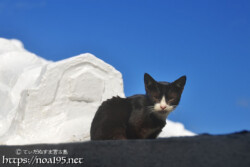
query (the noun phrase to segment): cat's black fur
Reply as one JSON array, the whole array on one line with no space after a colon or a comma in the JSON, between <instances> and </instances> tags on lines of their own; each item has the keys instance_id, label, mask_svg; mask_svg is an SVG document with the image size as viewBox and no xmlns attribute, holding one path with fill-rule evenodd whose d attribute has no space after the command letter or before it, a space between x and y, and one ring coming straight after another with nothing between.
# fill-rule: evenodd
<instances>
[{"instance_id":1,"label":"cat's black fur","mask_svg":"<svg viewBox=\"0 0 250 167\"><path fill-rule=\"evenodd\" d=\"M105 140L128 139L153 139L157 137L166 123L166 117L179 103L181 96L183 90L186 82L186 76L183 76L175 81L171 83L165 82L158 82L153 79L147 72L144 76L144 81L145 85L146 93L145 95L135 95L127 98L113 97L113 98L103 102L98 109L92 122L90 133L91 137L91 140ZM167 103L170 108L162 109L158 109L155 105L160 103L163 96L165 96L166 105Z\"/></svg>"}]
</instances>

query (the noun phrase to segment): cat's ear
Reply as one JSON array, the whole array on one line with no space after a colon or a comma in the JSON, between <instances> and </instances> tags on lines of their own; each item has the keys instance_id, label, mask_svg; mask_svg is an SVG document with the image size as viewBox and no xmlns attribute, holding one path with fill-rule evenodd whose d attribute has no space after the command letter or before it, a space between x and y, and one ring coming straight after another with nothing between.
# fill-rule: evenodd
<instances>
[{"instance_id":1,"label":"cat's ear","mask_svg":"<svg viewBox=\"0 0 250 167\"><path fill-rule=\"evenodd\" d=\"M181 77L172 83L176 86L176 87L181 88L183 89L186 83L186 76L185 75Z\"/></svg>"},{"instance_id":2,"label":"cat's ear","mask_svg":"<svg viewBox=\"0 0 250 167\"><path fill-rule=\"evenodd\" d=\"M146 91L154 90L156 87L157 83L149 74L145 73L144 76L144 82Z\"/></svg>"}]
</instances>

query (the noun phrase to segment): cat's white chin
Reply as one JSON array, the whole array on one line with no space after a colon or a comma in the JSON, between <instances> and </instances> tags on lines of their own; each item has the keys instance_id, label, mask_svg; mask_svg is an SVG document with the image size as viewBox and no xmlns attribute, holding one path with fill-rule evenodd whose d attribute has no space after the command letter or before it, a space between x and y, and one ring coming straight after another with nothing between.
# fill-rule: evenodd
<instances>
[{"instance_id":1,"label":"cat's white chin","mask_svg":"<svg viewBox=\"0 0 250 167\"><path fill-rule=\"evenodd\" d=\"M163 120L166 120L171 111L161 110L157 111L155 111L157 117Z\"/></svg>"},{"instance_id":2,"label":"cat's white chin","mask_svg":"<svg viewBox=\"0 0 250 167\"><path fill-rule=\"evenodd\" d=\"M154 106L154 110L156 114L157 112L157 115L160 119L165 120L166 120L168 116L175 108L175 106L171 106L166 103L163 103L161 100L161 103L156 103ZM164 106L164 109L161 108Z\"/></svg>"}]
</instances>

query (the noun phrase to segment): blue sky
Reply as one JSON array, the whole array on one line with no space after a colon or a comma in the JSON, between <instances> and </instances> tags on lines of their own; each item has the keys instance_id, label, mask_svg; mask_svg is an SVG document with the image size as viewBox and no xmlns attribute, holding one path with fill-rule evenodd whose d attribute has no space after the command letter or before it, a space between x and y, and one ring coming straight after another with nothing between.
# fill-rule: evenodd
<instances>
[{"instance_id":1,"label":"blue sky","mask_svg":"<svg viewBox=\"0 0 250 167\"><path fill-rule=\"evenodd\" d=\"M103 1L97 0L76 0L72 1L56 0L1 0L0 5L0 37L20 39L24 44L26 49L46 59L57 61L83 53L89 52L113 66L123 74L125 95L129 96L135 94L144 93L143 74L146 72L152 75L156 80L165 81L173 81L183 75L187 75L187 82L180 105L168 118L174 121L183 122L186 128L196 133L224 134L245 129L250 130L250 1L246 0L237 1L227 0L180 1L148 0L107 0Z\"/></svg>"}]
</instances>

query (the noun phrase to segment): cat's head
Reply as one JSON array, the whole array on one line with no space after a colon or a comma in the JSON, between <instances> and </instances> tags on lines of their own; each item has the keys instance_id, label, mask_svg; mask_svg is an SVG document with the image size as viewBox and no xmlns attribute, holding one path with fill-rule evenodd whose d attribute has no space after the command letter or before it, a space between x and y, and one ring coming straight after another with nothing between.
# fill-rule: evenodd
<instances>
[{"instance_id":1,"label":"cat's head","mask_svg":"<svg viewBox=\"0 0 250 167\"><path fill-rule=\"evenodd\" d=\"M167 82L158 82L153 79L149 74L145 73L144 76L144 80L146 92L146 94L152 103L152 106L150 106L151 110L164 114L167 114L174 110L175 108L179 103L186 81L186 76L183 76L171 83Z\"/></svg>"}]
</instances>

